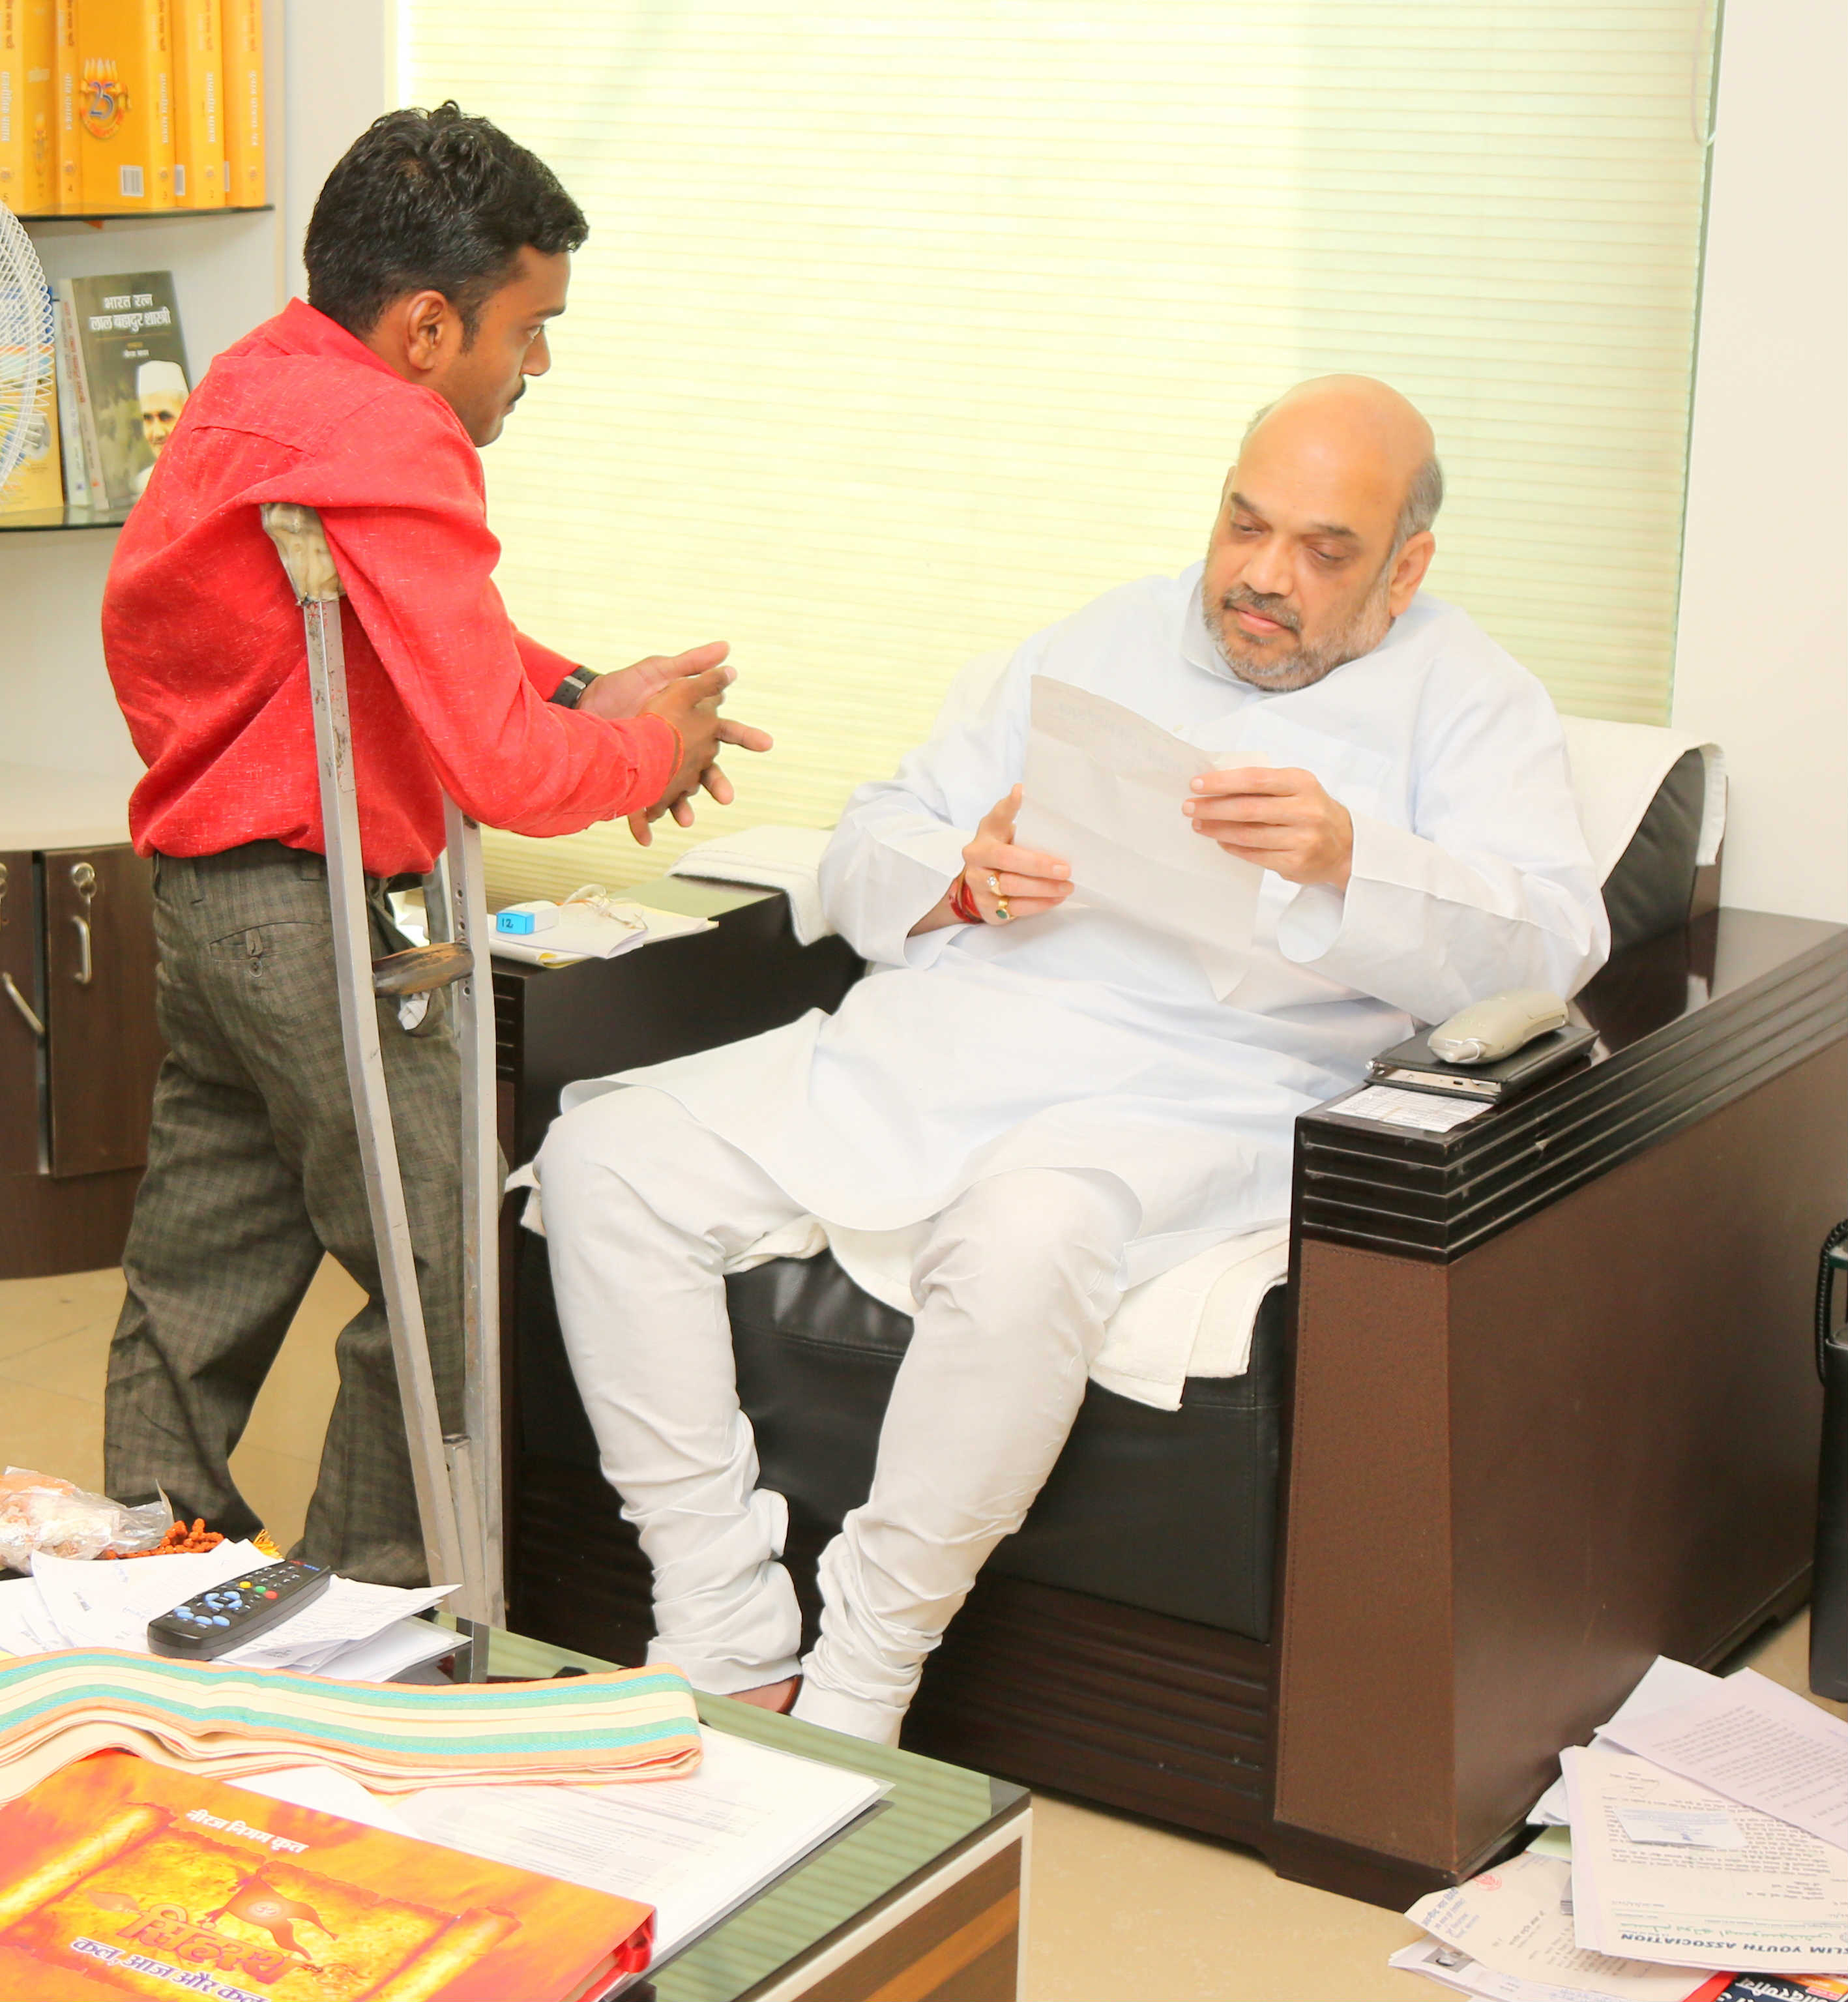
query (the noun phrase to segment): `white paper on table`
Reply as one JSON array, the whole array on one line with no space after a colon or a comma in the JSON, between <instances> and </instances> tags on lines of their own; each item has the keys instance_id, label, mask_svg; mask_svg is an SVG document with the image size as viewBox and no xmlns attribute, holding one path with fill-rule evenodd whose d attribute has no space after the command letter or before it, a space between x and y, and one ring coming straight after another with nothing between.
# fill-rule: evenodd
<instances>
[{"instance_id":1,"label":"white paper on table","mask_svg":"<svg viewBox=\"0 0 1848 2002\"><path fill-rule=\"evenodd\" d=\"M1183 811L1192 780L1217 768L1219 760L1121 704L1048 676L1032 679L1030 724L1015 844L1056 856L1070 863L1075 898L1192 943L1219 999L1229 992L1243 971L1253 936L1263 870L1235 858L1197 832ZM1262 757L1246 755L1241 766L1264 764Z\"/></svg>"},{"instance_id":2,"label":"white paper on table","mask_svg":"<svg viewBox=\"0 0 1848 2002\"><path fill-rule=\"evenodd\" d=\"M337 1815L359 1824L415 1839L417 1834L393 1805L368 1791L347 1774L325 1765L308 1765L226 1780L225 1784L281 1801Z\"/></svg>"},{"instance_id":3,"label":"white paper on table","mask_svg":"<svg viewBox=\"0 0 1848 2002\"><path fill-rule=\"evenodd\" d=\"M1457 1099L1390 1086L1374 1085L1362 1087L1348 1097L1321 1108L1323 1111L1417 1130L1443 1132L1491 1110L1491 1103Z\"/></svg>"},{"instance_id":4,"label":"white paper on table","mask_svg":"<svg viewBox=\"0 0 1848 2002\"><path fill-rule=\"evenodd\" d=\"M369 1641L397 1622L434 1605L456 1589L453 1585L405 1589L354 1581L336 1575L325 1592L269 1631L218 1658L221 1662L244 1667L297 1669L312 1674L352 1643Z\"/></svg>"},{"instance_id":5,"label":"white paper on table","mask_svg":"<svg viewBox=\"0 0 1848 2002\"><path fill-rule=\"evenodd\" d=\"M1599 1728L1592 1741L1594 1745L1607 1742L1613 1726L1675 1707L1721 1682L1721 1678L1670 1658L1658 1656L1611 1719ZM1564 1826L1569 1819L1563 1773L1547 1790L1527 1817L1531 1824Z\"/></svg>"},{"instance_id":6,"label":"white paper on table","mask_svg":"<svg viewBox=\"0 0 1848 2002\"><path fill-rule=\"evenodd\" d=\"M1612 2002L1608 1991L1522 1979L1496 1973L1456 1948L1429 1937L1391 1955L1388 1965L1394 1969L1422 1976L1461 1994L1483 1999L1483 2002Z\"/></svg>"},{"instance_id":7,"label":"white paper on table","mask_svg":"<svg viewBox=\"0 0 1848 2002\"><path fill-rule=\"evenodd\" d=\"M1443 1943L1466 1954L1492 1974L1543 1988L1574 1990L1627 2002L1683 2002L1707 1978L1680 1966L1666 1968L1587 1949L1578 1942L1569 1901L1574 1866L1560 1859L1525 1852L1459 1885L1426 1896L1411 1907L1407 1915Z\"/></svg>"},{"instance_id":8,"label":"white paper on table","mask_svg":"<svg viewBox=\"0 0 1848 2002\"><path fill-rule=\"evenodd\" d=\"M703 1933L888 1791L882 1781L707 1728L703 1734L704 1760L693 1776L643 1785L441 1788L398 1797L395 1803L419 1836L448 1847L651 1904L656 1908L656 1962Z\"/></svg>"},{"instance_id":9,"label":"white paper on table","mask_svg":"<svg viewBox=\"0 0 1848 2002\"><path fill-rule=\"evenodd\" d=\"M1569 1749L1564 1756L1573 1832L1572 1893L1575 1937L1587 1949L1693 1968L1848 1975L1848 1854L1775 1817L1727 1799L1648 1761L1613 1748ZM1634 1843L1624 1835L1623 1813L1637 1808L1703 1815L1730 1813L1745 1839L1736 1848L1718 1849Z\"/></svg>"},{"instance_id":10,"label":"white paper on table","mask_svg":"<svg viewBox=\"0 0 1848 2002\"><path fill-rule=\"evenodd\" d=\"M0 1582L0 1656L26 1656L47 1651L62 1643L48 1638L43 1598L35 1580L28 1577Z\"/></svg>"},{"instance_id":11,"label":"white paper on table","mask_svg":"<svg viewBox=\"0 0 1848 2002\"><path fill-rule=\"evenodd\" d=\"M126 1561L78 1561L37 1554L33 1560L33 1577L40 1590L47 1615L69 1648L109 1647L148 1652L146 1629L150 1621L200 1592L274 1562L249 1543L227 1541L209 1551L140 1558Z\"/></svg>"},{"instance_id":12,"label":"white paper on table","mask_svg":"<svg viewBox=\"0 0 1848 2002\"><path fill-rule=\"evenodd\" d=\"M1706 1687L1679 1705L1648 1716L1615 1721L1606 1734L1627 1749L1721 1794L1792 1824L1837 1848L1848 1849L1848 1725L1753 1670L1745 1669Z\"/></svg>"},{"instance_id":13,"label":"white paper on table","mask_svg":"<svg viewBox=\"0 0 1848 2002\"><path fill-rule=\"evenodd\" d=\"M334 1680L385 1683L410 1668L454 1652L459 1643L454 1631L420 1618L402 1619L370 1638L343 1644L333 1655L323 1656L312 1672Z\"/></svg>"},{"instance_id":14,"label":"white paper on table","mask_svg":"<svg viewBox=\"0 0 1848 2002\"><path fill-rule=\"evenodd\" d=\"M650 943L715 929L711 920L632 903L612 904L608 914L584 905L562 906L559 922L549 930L527 935L492 934L490 948L493 954L542 965L564 965L588 958L612 958Z\"/></svg>"}]
</instances>

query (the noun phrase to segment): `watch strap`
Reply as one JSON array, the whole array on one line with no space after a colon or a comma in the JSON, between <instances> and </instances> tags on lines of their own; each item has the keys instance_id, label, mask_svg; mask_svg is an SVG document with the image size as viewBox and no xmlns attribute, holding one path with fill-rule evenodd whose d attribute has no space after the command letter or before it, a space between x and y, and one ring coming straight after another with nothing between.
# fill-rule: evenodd
<instances>
[{"instance_id":1,"label":"watch strap","mask_svg":"<svg viewBox=\"0 0 1848 2002\"><path fill-rule=\"evenodd\" d=\"M577 708L585 693L598 676L587 668L581 666L574 668L562 678L549 699L553 703L571 709Z\"/></svg>"}]
</instances>

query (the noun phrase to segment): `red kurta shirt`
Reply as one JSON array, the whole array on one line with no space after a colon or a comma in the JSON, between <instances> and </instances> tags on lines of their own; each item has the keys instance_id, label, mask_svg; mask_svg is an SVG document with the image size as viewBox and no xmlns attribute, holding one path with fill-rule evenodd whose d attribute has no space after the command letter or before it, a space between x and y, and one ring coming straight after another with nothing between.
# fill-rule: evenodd
<instances>
[{"instance_id":1,"label":"red kurta shirt","mask_svg":"<svg viewBox=\"0 0 1848 2002\"><path fill-rule=\"evenodd\" d=\"M130 802L131 831L138 851L196 856L267 839L319 853L323 847L302 616L258 513L262 501L291 500L319 509L347 591L342 620L364 868L377 876L427 870L443 844L442 791L483 824L536 837L565 834L643 807L661 796L680 759L677 732L657 716L611 723L546 702L570 663L515 631L491 579L500 546L486 526L480 458L455 413L434 392L404 380L336 323L298 300L217 359L190 400L119 540L104 596L102 630L109 672L147 773Z\"/></svg>"}]
</instances>

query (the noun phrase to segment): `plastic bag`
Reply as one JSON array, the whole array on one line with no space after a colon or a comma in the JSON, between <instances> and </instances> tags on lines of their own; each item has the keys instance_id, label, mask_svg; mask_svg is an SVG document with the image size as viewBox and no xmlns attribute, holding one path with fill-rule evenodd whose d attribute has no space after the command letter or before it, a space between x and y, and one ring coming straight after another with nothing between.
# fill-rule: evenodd
<instances>
[{"instance_id":1,"label":"plastic bag","mask_svg":"<svg viewBox=\"0 0 1848 2002\"><path fill-rule=\"evenodd\" d=\"M0 1564L19 1571L30 1571L33 1554L39 1551L75 1560L94 1560L108 1551L123 1556L153 1547L162 1540L173 1520L169 1507L159 1501L131 1508L78 1488L70 1482L33 1470L9 1467L0 1477Z\"/></svg>"}]
</instances>

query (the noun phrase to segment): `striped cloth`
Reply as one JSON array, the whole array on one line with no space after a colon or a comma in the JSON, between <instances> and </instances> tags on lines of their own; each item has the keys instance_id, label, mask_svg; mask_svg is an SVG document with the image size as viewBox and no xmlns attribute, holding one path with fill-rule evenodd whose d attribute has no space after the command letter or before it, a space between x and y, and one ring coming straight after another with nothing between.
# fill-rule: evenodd
<instances>
[{"instance_id":1,"label":"striped cloth","mask_svg":"<svg viewBox=\"0 0 1848 2002\"><path fill-rule=\"evenodd\" d=\"M82 1648L0 1662L0 1801L19 1797L54 1770L100 1749L120 1748L170 1767L199 1770L217 1780L316 1762L339 1768L375 1792L397 1793L448 1784L614 1781L682 1777L698 1768L702 1751L693 1694L684 1677L670 1667L615 1672L558 1681L445 1686L346 1683L295 1673L164 1659L111 1649Z\"/></svg>"}]
</instances>

